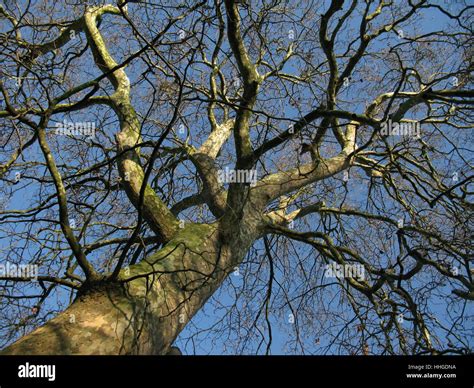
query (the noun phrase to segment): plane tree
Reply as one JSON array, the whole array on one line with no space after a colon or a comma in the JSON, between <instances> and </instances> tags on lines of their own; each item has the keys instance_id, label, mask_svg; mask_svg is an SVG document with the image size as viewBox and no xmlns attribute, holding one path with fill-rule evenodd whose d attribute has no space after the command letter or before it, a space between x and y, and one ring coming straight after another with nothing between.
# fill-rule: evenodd
<instances>
[{"instance_id":1,"label":"plane tree","mask_svg":"<svg viewBox=\"0 0 474 388\"><path fill-rule=\"evenodd\" d=\"M220 338L232 352L271 353L275 335L286 336L288 353L373 354L424 354L465 353L472 351L472 302L474 295L472 256L472 120L473 93L472 7L463 1L255 1L220 0L172 2L119 1L115 3L41 0L30 2L9 0L0 5L1 81L0 131L1 227L0 322L2 354L169 354L177 340L185 345L205 335L204 348ZM194 321L209 306L219 313L202 328Z\"/></svg>"}]
</instances>

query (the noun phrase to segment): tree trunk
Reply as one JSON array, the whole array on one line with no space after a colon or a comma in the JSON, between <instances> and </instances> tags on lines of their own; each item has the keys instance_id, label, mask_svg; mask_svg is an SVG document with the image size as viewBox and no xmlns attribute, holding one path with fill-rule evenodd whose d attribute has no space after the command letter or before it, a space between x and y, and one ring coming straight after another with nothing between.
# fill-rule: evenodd
<instances>
[{"instance_id":1,"label":"tree trunk","mask_svg":"<svg viewBox=\"0 0 474 388\"><path fill-rule=\"evenodd\" d=\"M45 324L3 350L0 354L102 354L167 354L174 340L187 323L221 284L227 275L240 261L251 243L247 232L247 242L224 244L221 233L217 225L192 224L186 227L162 249L145 260L131 267L122 269L120 276L122 282L109 284L101 283L82 292L67 309Z\"/></svg>"}]
</instances>

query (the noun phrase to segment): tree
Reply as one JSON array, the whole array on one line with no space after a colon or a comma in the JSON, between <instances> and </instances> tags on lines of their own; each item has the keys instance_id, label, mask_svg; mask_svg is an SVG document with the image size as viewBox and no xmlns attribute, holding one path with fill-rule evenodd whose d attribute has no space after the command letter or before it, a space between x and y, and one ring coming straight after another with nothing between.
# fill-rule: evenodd
<instances>
[{"instance_id":1,"label":"tree","mask_svg":"<svg viewBox=\"0 0 474 388\"><path fill-rule=\"evenodd\" d=\"M288 353L389 354L466 353L472 350L472 317L468 305L474 298L472 255L472 75L472 7L463 2L409 1L239 1L233 0L90 3L67 1L9 2L0 5L2 50L0 126L2 147L0 165L3 199L1 215L1 329L5 354L167 354L181 332L208 301L225 312L207 332L229 340L228 346L239 352L270 353L276 326L289 330ZM197 328L182 334L182 343L200 333ZM234 300L218 299L226 291Z\"/></svg>"}]
</instances>

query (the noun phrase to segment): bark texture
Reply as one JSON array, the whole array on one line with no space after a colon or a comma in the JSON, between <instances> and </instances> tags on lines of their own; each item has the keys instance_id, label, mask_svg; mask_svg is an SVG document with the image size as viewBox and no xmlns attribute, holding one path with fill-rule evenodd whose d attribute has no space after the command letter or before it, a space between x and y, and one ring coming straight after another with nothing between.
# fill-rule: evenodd
<instances>
[{"instance_id":1,"label":"bark texture","mask_svg":"<svg viewBox=\"0 0 474 388\"><path fill-rule=\"evenodd\" d=\"M179 333L194 315L219 286L227 275L240 260L246 249L245 242L226 244L222 244L222 237L217 225L201 225L191 224L184 229L160 251L136 265L123 269L120 275L121 282L112 284L100 283L81 294L70 307L43 326L33 331L2 351L1 354L77 354L168 354L171 345Z\"/></svg>"}]
</instances>

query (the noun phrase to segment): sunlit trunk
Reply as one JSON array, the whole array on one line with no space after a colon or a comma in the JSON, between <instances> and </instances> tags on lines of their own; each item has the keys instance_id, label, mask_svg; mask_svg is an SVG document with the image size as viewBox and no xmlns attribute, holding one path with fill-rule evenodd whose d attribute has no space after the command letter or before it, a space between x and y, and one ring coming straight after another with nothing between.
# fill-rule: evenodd
<instances>
[{"instance_id":1,"label":"sunlit trunk","mask_svg":"<svg viewBox=\"0 0 474 388\"><path fill-rule=\"evenodd\" d=\"M242 250L236 254L235 249L222 243L218 228L214 225L189 225L179 235L158 252L138 264L122 270L120 278L129 280L122 285L116 284L102 285L78 297L72 305L53 319L3 350L3 354L167 354L173 342L187 323L221 284L227 275L243 256Z\"/></svg>"}]
</instances>

